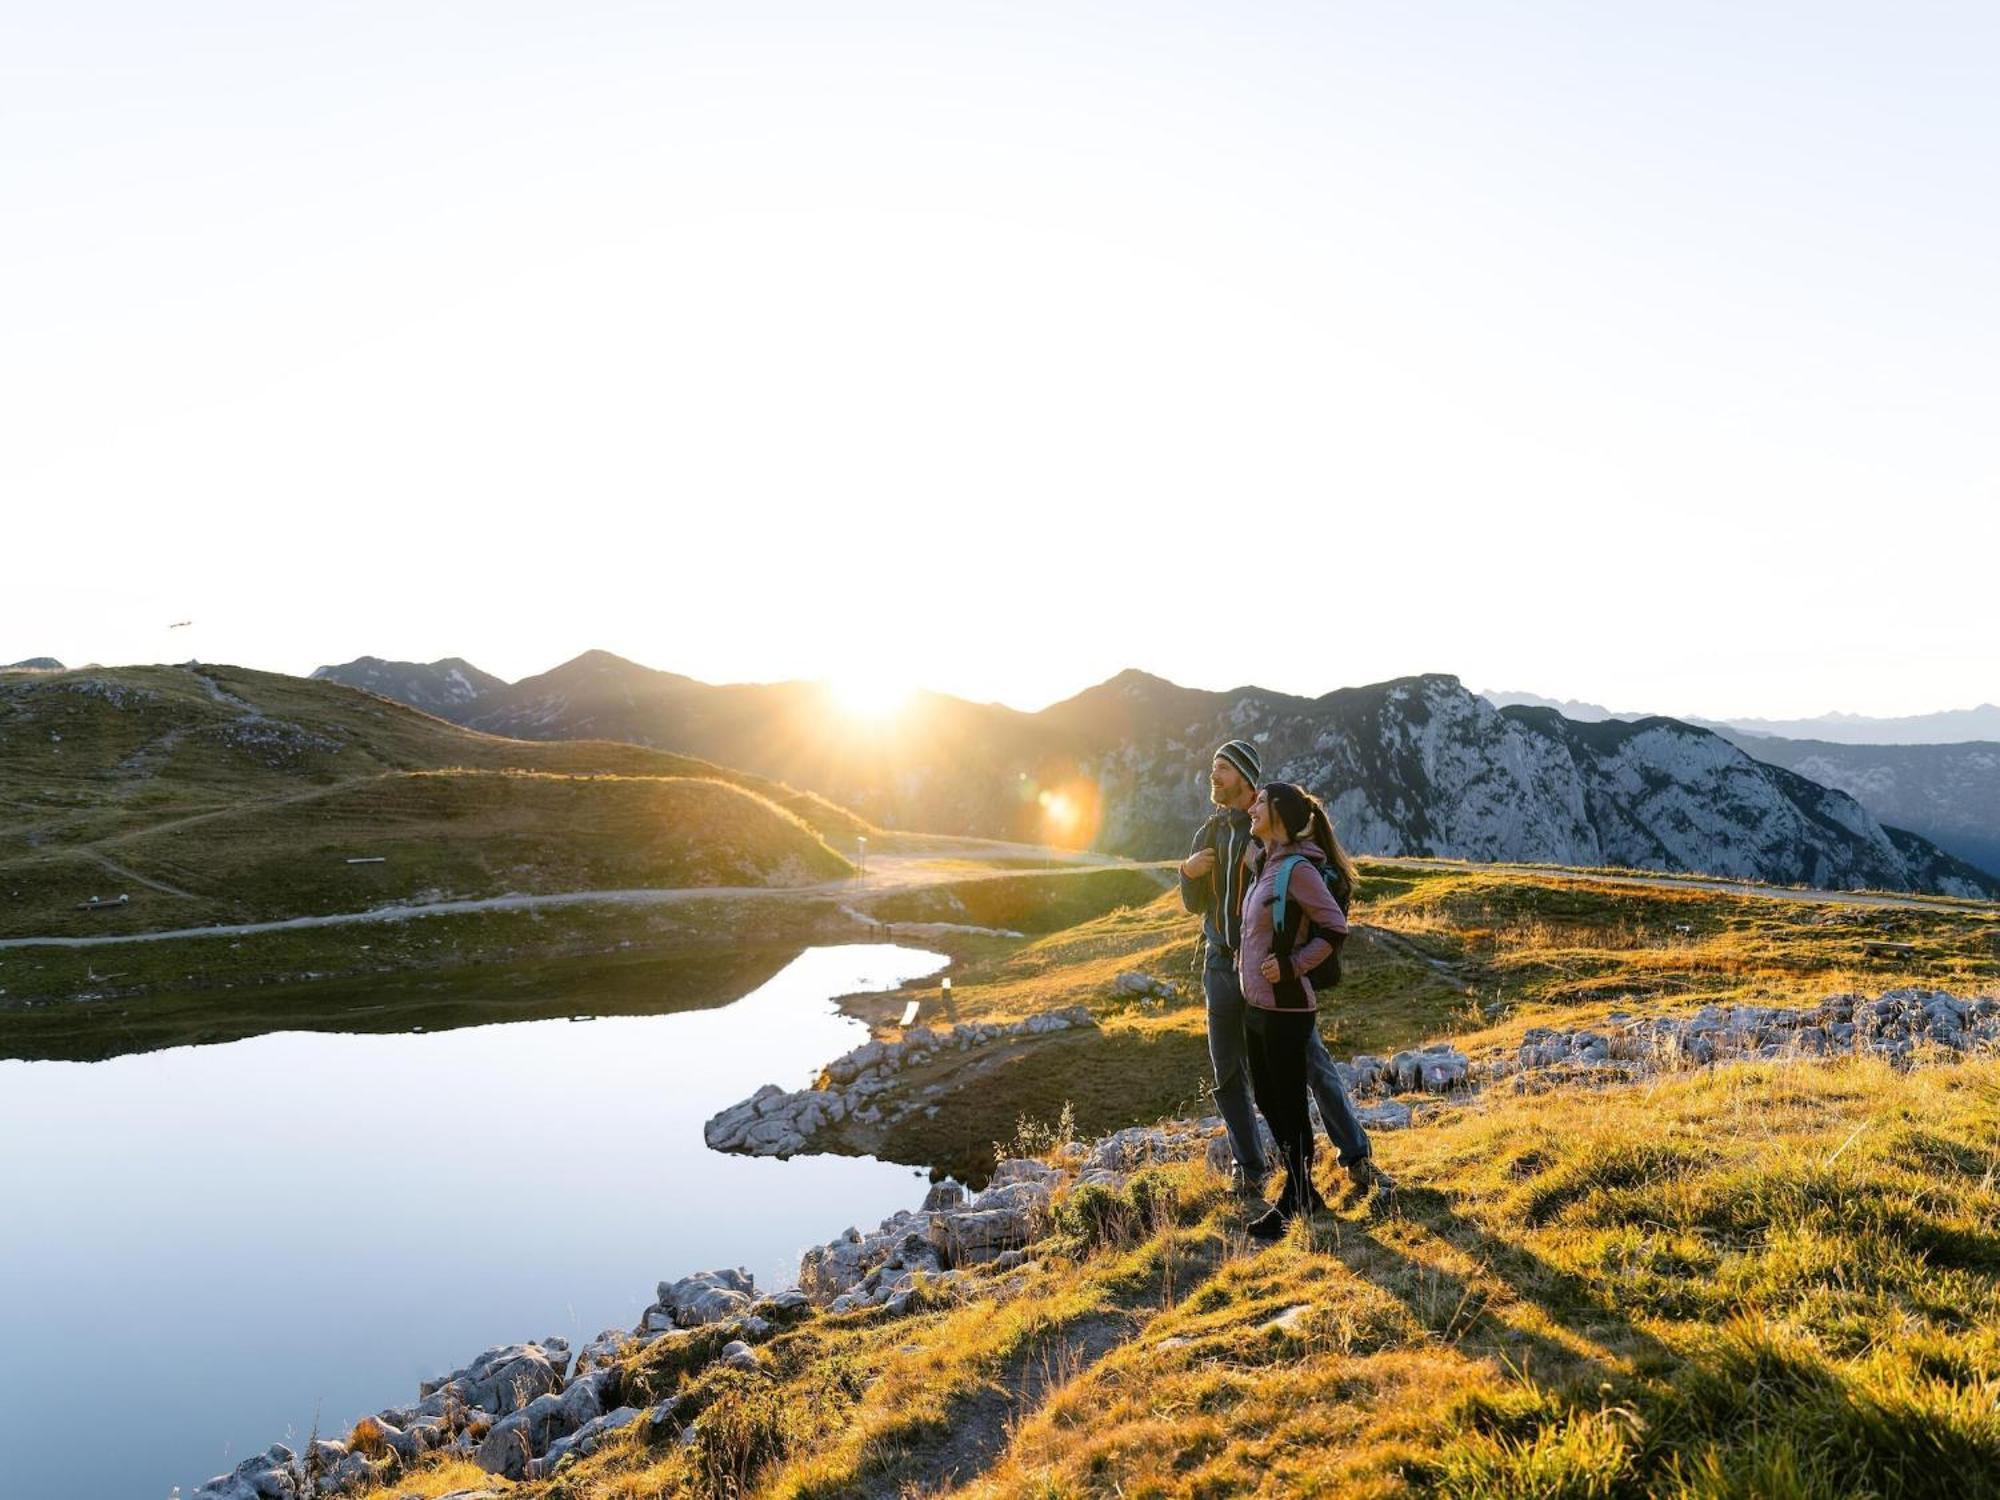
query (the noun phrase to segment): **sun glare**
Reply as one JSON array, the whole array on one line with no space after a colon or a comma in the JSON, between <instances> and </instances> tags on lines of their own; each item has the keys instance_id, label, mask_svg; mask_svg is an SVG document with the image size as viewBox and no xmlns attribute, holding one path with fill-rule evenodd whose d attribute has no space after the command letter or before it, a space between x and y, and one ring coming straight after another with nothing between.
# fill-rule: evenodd
<instances>
[{"instance_id":1,"label":"sun glare","mask_svg":"<svg viewBox=\"0 0 2000 1500\"><path fill-rule=\"evenodd\" d=\"M1073 779L1058 787L1038 788L1034 799L1041 812L1042 838L1060 848L1086 848L1097 835L1100 819L1100 801L1097 789L1092 783L1081 779Z\"/></svg>"},{"instance_id":2,"label":"sun glare","mask_svg":"<svg viewBox=\"0 0 2000 1500\"><path fill-rule=\"evenodd\" d=\"M874 721L891 718L907 705L913 690L908 684L877 676L856 675L833 678L827 685L830 697L839 710L850 718Z\"/></svg>"}]
</instances>

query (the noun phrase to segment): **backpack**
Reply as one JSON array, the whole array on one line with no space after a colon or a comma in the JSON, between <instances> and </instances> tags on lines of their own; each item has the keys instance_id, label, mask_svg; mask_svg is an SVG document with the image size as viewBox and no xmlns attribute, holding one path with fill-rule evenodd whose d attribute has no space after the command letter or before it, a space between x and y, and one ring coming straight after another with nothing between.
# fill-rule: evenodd
<instances>
[{"instance_id":1,"label":"backpack","mask_svg":"<svg viewBox=\"0 0 2000 1500\"><path fill-rule=\"evenodd\" d=\"M1305 1008L1305 994L1300 979L1309 979L1317 993L1339 985L1341 978L1341 954L1347 934L1341 932L1321 931L1311 923L1303 909L1288 902L1289 882L1296 864L1309 863L1326 879L1330 893L1345 915L1351 908L1352 887L1337 868L1329 880L1327 866L1304 855L1288 855L1279 866L1270 900L1273 910L1273 954L1285 960L1316 933L1330 942L1330 953L1311 970L1274 985L1274 996L1280 1008Z\"/></svg>"}]
</instances>

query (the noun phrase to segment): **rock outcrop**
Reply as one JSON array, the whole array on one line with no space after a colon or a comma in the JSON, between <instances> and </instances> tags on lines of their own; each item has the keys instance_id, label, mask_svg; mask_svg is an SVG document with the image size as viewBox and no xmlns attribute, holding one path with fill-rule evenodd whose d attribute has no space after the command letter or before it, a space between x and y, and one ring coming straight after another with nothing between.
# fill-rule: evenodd
<instances>
[{"instance_id":1,"label":"rock outcrop","mask_svg":"<svg viewBox=\"0 0 2000 1500\"><path fill-rule=\"evenodd\" d=\"M898 1040L871 1040L829 1063L816 1087L793 1092L768 1084L748 1099L718 1113L704 1126L704 1138L710 1149L784 1158L804 1150L816 1131L851 1118L863 1124L891 1123L929 1105L927 1097L886 1099L897 1074L950 1051L965 1052L996 1043L1096 1026L1096 1021L1085 1007L1077 1006L1008 1023L975 1023L939 1030L922 1026L909 1028Z\"/></svg>"},{"instance_id":2,"label":"rock outcrop","mask_svg":"<svg viewBox=\"0 0 2000 1500\"><path fill-rule=\"evenodd\" d=\"M1730 1062L1875 1054L1902 1065L1918 1059L1927 1048L1943 1056L2000 1049L2000 997L1962 998L1943 991L1905 987L1871 998L1850 993L1834 994L1809 1007L1707 1006L1689 1015L1636 1018L1614 1011L1604 1026L1563 1030L1538 1026L1525 1032L1515 1056L1498 1058L1477 1070L1489 1079L1515 1077L1517 1087L1540 1088L1561 1081L1600 1081Z\"/></svg>"}]
</instances>

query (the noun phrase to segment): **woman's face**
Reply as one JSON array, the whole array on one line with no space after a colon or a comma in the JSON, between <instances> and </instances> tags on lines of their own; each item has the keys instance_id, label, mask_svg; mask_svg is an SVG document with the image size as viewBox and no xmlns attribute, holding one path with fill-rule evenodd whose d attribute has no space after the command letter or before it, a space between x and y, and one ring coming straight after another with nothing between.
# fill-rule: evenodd
<instances>
[{"instance_id":1,"label":"woman's face","mask_svg":"<svg viewBox=\"0 0 2000 1500\"><path fill-rule=\"evenodd\" d=\"M1256 794L1249 808L1250 830L1253 836L1264 842L1272 841L1274 830L1274 821L1266 792L1260 788Z\"/></svg>"}]
</instances>

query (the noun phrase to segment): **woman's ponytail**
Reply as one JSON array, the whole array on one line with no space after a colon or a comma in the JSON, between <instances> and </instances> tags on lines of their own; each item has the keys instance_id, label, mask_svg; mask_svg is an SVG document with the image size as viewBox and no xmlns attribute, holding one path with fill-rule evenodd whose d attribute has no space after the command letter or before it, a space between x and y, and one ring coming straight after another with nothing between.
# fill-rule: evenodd
<instances>
[{"instance_id":1,"label":"woman's ponytail","mask_svg":"<svg viewBox=\"0 0 2000 1500\"><path fill-rule=\"evenodd\" d=\"M1325 853L1330 874L1329 886L1347 893L1343 908L1348 906L1358 885L1358 870L1335 834L1330 814L1320 798L1305 788L1291 783L1273 782L1263 788L1267 802L1288 839L1310 839Z\"/></svg>"},{"instance_id":2,"label":"woman's ponytail","mask_svg":"<svg viewBox=\"0 0 2000 1500\"><path fill-rule=\"evenodd\" d=\"M1344 909L1351 905L1353 893L1358 889L1358 871L1353 861L1336 836L1330 814L1319 797L1307 790L1305 794L1310 807L1309 836L1326 854L1329 868L1336 871L1347 892L1347 898L1341 902Z\"/></svg>"}]
</instances>

